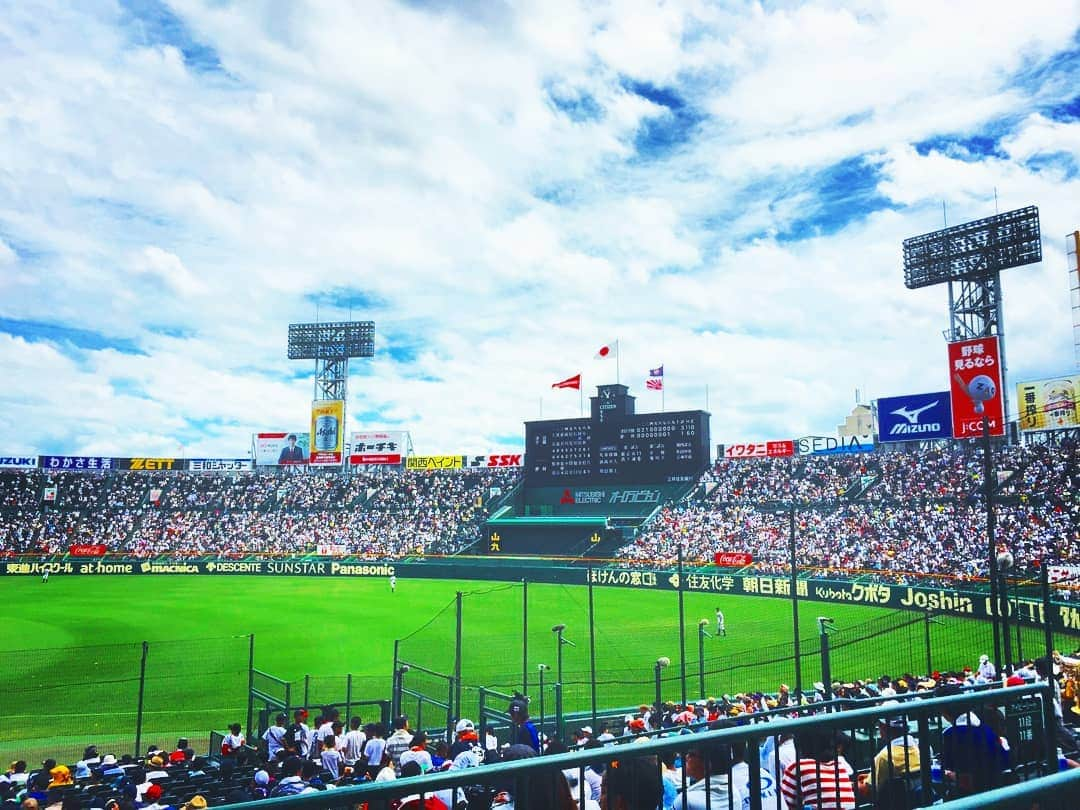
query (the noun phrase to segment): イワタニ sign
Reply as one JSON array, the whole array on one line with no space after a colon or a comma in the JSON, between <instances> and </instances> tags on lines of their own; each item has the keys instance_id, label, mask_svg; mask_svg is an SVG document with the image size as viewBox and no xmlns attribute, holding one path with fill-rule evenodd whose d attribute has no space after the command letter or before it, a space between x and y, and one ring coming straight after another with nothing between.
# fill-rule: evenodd
<instances>
[{"instance_id":1,"label":"\u30a4\u30ef\u30bf\u30cb sign","mask_svg":"<svg viewBox=\"0 0 1080 810\"><path fill-rule=\"evenodd\" d=\"M982 436L984 415L988 423L990 436L1004 436L1003 397L998 339L993 336L948 344L948 354L953 437L959 440Z\"/></svg>"},{"instance_id":2,"label":"\u30a4\u30ef\u30bf\u30cb sign","mask_svg":"<svg viewBox=\"0 0 1080 810\"><path fill-rule=\"evenodd\" d=\"M723 456L728 459L742 459L792 456L795 452L793 440L781 440L779 441L771 441L751 443L739 443L724 445Z\"/></svg>"}]
</instances>

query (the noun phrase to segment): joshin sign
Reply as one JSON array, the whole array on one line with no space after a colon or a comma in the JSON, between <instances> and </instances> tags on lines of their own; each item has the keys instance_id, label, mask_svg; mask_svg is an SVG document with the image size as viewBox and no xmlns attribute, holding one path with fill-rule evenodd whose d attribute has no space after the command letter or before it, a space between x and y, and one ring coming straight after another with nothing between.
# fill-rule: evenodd
<instances>
[{"instance_id":1,"label":"joshin sign","mask_svg":"<svg viewBox=\"0 0 1080 810\"><path fill-rule=\"evenodd\" d=\"M949 344L948 349L953 435L957 440L982 436L984 415L988 421L990 435L1004 436L1003 398L998 337L984 337Z\"/></svg>"}]
</instances>

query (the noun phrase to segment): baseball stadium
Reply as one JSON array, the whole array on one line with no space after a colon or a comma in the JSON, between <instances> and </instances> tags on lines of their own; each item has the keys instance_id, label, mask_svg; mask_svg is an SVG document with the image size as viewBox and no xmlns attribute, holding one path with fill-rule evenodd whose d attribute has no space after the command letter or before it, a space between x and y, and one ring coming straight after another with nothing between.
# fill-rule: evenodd
<instances>
[{"instance_id":1,"label":"baseball stadium","mask_svg":"<svg viewBox=\"0 0 1080 810\"><path fill-rule=\"evenodd\" d=\"M1007 4L762 0L287 0L0 1L0 810L916 810L1077 810L1080 806L1080 10L1075 0Z\"/></svg>"}]
</instances>

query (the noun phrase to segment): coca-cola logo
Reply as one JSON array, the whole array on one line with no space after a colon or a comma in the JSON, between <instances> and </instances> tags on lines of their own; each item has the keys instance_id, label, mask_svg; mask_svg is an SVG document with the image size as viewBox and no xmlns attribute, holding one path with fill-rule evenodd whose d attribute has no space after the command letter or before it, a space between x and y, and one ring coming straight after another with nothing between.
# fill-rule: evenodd
<instances>
[{"instance_id":1,"label":"coca-cola logo","mask_svg":"<svg viewBox=\"0 0 1080 810\"><path fill-rule=\"evenodd\" d=\"M752 564L753 558L751 554L738 552L717 552L714 557L714 562L717 566L728 567L744 567Z\"/></svg>"}]
</instances>

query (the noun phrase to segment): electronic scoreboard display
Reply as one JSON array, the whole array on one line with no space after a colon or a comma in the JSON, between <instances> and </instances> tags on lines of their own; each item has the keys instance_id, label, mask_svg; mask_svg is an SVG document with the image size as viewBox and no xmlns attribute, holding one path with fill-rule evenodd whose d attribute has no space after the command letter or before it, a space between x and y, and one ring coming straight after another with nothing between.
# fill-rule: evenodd
<instances>
[{"instance_id":1,"label":"electronic scoreboard display","mask_svg":"<svg viewBox=\"0 0 1080 810\"><path fill-rule=\"evenodd\" d=\"M710 465L709 414L702 410L637 415L633 411L633 397L626 395L624 386L608 386L600 388L601 396L592 398L592 415L588 418L526 422L525 486L571 486L577 484L652 484L692 482ZM612 396L604 396L606 389L623 389Z\"/></svg>"}]
</instances>

